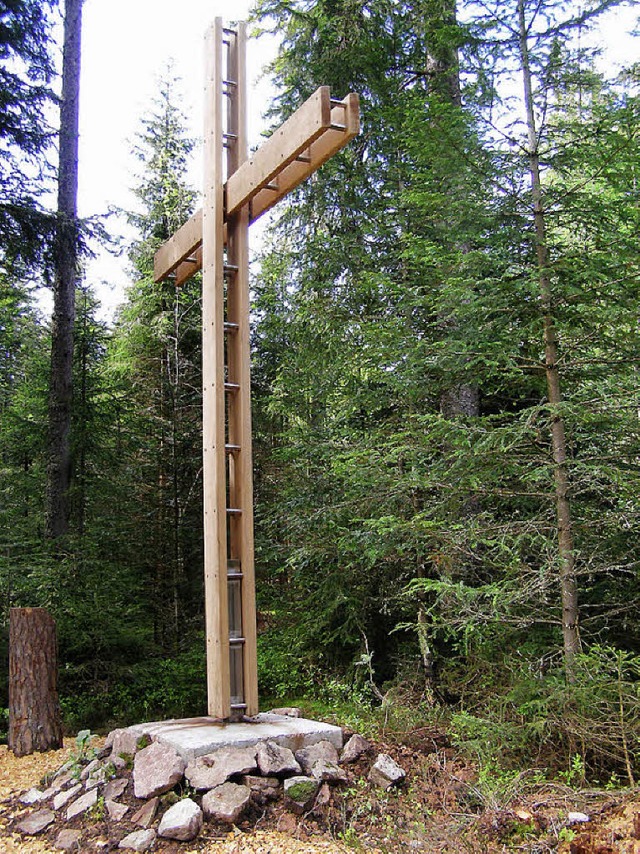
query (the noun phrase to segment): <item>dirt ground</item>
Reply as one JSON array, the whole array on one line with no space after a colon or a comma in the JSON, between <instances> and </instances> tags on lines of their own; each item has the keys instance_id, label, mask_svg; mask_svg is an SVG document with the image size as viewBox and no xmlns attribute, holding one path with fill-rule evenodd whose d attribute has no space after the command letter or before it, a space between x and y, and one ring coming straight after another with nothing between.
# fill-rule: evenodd
<instances>
[{"instance_id":1,"label":"dirt ground","mask_svg":"<svg viewBox=\"0 0 640 854\"><path fill-rule=\"evenodd\" d=\"M367 773L371 760L364 759L350 769L348 785L333 790L330 800L300 818L289 813L280 802L253 813L231 830L220 825L206 825L203 833L194 843L177 843L158 839L152 850L173 854L342 854L353 851L387 854L394 852L426 852L430 854L472 852L491 854L512 851L566 854L640 854L640 790L607 792L577 791L561 785L541 782L531 771L509 782L508 790L501 790L501 781L479 780L475 769L448 746L445 735L429 730L417 730L402 744L375 745L377 750L390 753L409 773L403 787L385 792L368 784ZM64 764L75 742L68 740L63 750L16 759L4 746L0 746L0 853L53 854L58 822L40 837L24 837L14 831L19 819L35 809L21 805L17 797ZM103 817L80 817L69 825L83 830L83 851L114 851L125 832ZM571 822L571 812L585 813L589 822Z\"/></svg>"}]
</instances>

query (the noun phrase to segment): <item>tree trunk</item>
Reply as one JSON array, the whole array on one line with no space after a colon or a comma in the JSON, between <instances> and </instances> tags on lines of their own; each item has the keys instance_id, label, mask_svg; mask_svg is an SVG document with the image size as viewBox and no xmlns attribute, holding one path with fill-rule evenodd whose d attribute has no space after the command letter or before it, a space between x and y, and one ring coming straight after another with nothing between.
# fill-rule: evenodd
<instances>
[{"instance_id":1,"label":"tree trunk","mask_svg":"<svg viewBox=\"0 0 640 854\"><path fill-rule=\"evenodd\" d=\"M75 314L75 292L78 270L78 230L77 213L79 93L81 44L82 0L66 0L65 10L62 94L60 112L58 194L57 228L55 252L54 303L52 325L51 371L50 376L46 511L46 533L48 538L55 539L67 534L69 525L69 501L68 494L71 476L70 433L72 394L73 334Z\"/></svg>"},{"instance_id":2,"label":"tree trunk","mask_svg":"<svg viewBox=\"0 0 640 854\"><path fill-rule=\"evenodd\" d=\"M457 0L430 0L425 9L427 16L427 66L430 90L435 93L449 106L462 109L462 101L458 50L450 39L443 34L447 28L453 29L457 22ZM480 414L480 400L478 384L462 383L449 386L441 392L439 403L441 414L448 420L463 418L477 418ZM427 690L433 697L435 689L434 653L429 640L429 623L421 596L419 595L417 621L418 639ZM479 510L476 497L470 494L463 504L462 512L467 516L475 515ZM441 315L440 319L444 334L457 325L456 317ZM418 577L425 577L425 568L420 558ZM466 254L469 250L469 246L456 244Z\"/></svg>"},{"instance_id":3,"label":"tree trunk","mask_svg":"<svg viewBox=\"0 0 640 854\"><path fill-rule=\"evenodd\" d=\"M551 414L551 439L554 462L555 493L562 606L562 623L565 670L567 682L575 682L575 658L580 649L578 626L578 592L575 574L575 561L570 502L568 496L569 480L564 422L560 410L562 400L558 364L558 342L553 314L551 276L546 234L545 210L542 189L538 143L533 100L532 78L529 57L524 0L518 0L520 55L523 78L529 149L528 154L533 206L535 240L539 287L543 318L546 382Z\"/></svg>"},{"instance_id":4,"label":"tree trunk","mask_svg":"<svg viewBox=\"0 0 640 854\"><path fill-rule=\"evenodd\" d=\"M445 102L454 107L462 108L462 100L458 51L454 44L442 33L447 28L454 28L457 22L457 0L431 0L426 9L430 13L431 22L435 22L435 28L427 38L428 44L427 67L430 79L430 89L438 94ZM442 393L440 399L440 411L447 420L459 417L478 417L480 413L479 392L477 384L463 383L446 388ZM443 327L455 326L455 318L442 317ZM470 250L468 246L457 244L465 253Z\"/></svg>"},{"instance_id":5,"label":"tree trunk","mask_svg":"<svg viewBox=\"0 0 640 854\"><path fill-rule=\"evenodd\" d=\"M55 622L46 610L41 608L11 608L10 614L9 659L9 722L8 747L18 756L60 748L62 744L62 730L57 690L57 647Z\"/></svg>"}]
</instances>

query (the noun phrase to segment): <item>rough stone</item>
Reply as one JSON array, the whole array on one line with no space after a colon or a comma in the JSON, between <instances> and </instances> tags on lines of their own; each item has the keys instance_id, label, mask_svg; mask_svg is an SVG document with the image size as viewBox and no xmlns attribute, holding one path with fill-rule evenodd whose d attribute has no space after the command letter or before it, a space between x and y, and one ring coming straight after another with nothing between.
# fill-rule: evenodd
<instances>
[{"instance_id":1,"label":"rough stone","mask_svg":"<svg viewBox=\"0 0 640 854\"><path fill-rule=\"evenodd\" d=\"M331 797L331 788L328 783L324 782L321 786L317 796L314 803L314 809L322 809L330 803Z\"/></svg>"},{"instance_id":2,"label":"rough stone","mask_svg":"<svg viewBox=\"0 0 640 854\"><path fill-rule=\"evenodd\" d=\"M225 783L206 793L203 798L202 805L206 818L231 824L236 822L246 808L251 798L251 788L233 783Z\"/></svg>"},{"instance_id":3,"label":"rough stone","mask_svg":"<svg viewBox=\"0 0 640 854\"><path fill-rule=\"evenodd\" d=\"M313 763L311 770L311 776L318 780L325 782L343 783L347 781L347 773L335 762L319 759Z\"/></svg>"},{"instance_id":4,"label":"rough stone","mask_svg":"<svg viewBox=\"0 0 640 854\"><path fill-rule=\"evenodd\" d=\"M316 795L321 785L317 779L304 776L295 776L284 781L285 801L288 807L297 814L301 814L311 808Z\"/></svg>"},{"instance_id":5,"label":"rough stone","mask_svg":"<svg viewBox=\"0 0 640 854\"><path fill-rule=\"evenodd\" d=\"M57 774L52 781L51 786L55 791L59 791L64 788L70 783L76 779L74 775L73 771L68 771L61 775Z\"/></svg>"},{"instance_id":6,"label":"rough stone","mask_svg":"<svg viewBox=\"0 0 640 854\"><path fill-rule=\"evenodd\" d=\"M117 755L113 755L109 758L109 762L115 767L116 771L121 771L127 767L127 763L121 756Z\"/></svg>"},{"instance_id":7,"label":"rough stone","mask_svg":"<svg viewBox=\"0 0 640 854\"><path fill-rule=\"evenodd\" d=\"M323 740L295 752L295 757L304 773L308 775L312 773L312 769L315 763L321 760L330 762L334 764L338 762L338 752L335 746L329 741Z\"/></svg>"},{"instance_id":8,"label":"rough stone","mask_svg":"<svg viewBox=\"0 0 640 854\"><path fill-rule=\"evenodd\" d=\"M366 739L358 734L354 734L346 743L340 757L340 763L344 764L348 764L356 761L364 754L371 752L373 745Z\"/></svg>"},{"instance_id":9,"label":"rough stone","mask_svg":"<svg viewBox=\"0 0 640 854\"><path fill-rule=\"evenodd\" d=\"M105 798L105 807L110 818L114 821L121 821L125 814L128 812L129 808L126 804L122 804L114 800Z\"/></svg>"},{"instance_id":10,"label":"rough stone","mask_svg":"<svg viewBox=\"0 0 640 854\"><path fill-rule=\"evenodd\" d=\"M195 838L203 827L203 814L201 809L193 800L186 798L169 808L162 818L158 830L159 836L180 841L189 841Z\"/></svg>"},{"instance_id":11,"label":"rough stone","mask_svg":"<svg viewBox=\"0 0 640 854\"><path fill-rule=\"evenodd\" d=\"M254 801L260 805L264 805L268 800L276 800L278 796L280 787L280 779L273 777L265 777L246 775L241 780L242 784L251 789L252 797Z\"/></svg>"},{"instance_id":12,"label":"rough stone","mask_svg":"<svg viewBox=\"0 0 640 854\"><path fill-rule=\"evenodd\" d=\"M585 813L575 811L577 812L569 812L567 818L568 824L581 823L585 823L590 821L590 817Z\"/></svg>"},{"instance_id":13,"label":"rough stone","mask_svg":"<svg viewBox=\"0 0 640 854\"><path fill-rule=\"evenodd\" d=\"M405 772L388 754L379 754L376 761L369 774L369 780L376 785L388 790L392 785L400 783L406 776Z\"/></svg>"},{"instance_id":14,"label":"rough stone","mask_svg":"<svg viewBox=\"0 0 640 854\"><path fill-rule=\"evenodd\" d=\"M100 763L98 759L94 759L86 765L83 769L80 774L80 780L84 781L100 767Z\"/></svg>"},{"instance_id":15,"label":"rough stone","mask_svg":"<svg viewBox=\"0 0 640 854\"><path fill-rule=\"evenodd\" d=\"M154 797L145 803L131 818L131 822L144 828L148 828L152 823L156 815L159 803L159 797Z\"/></svg>"},{"instance_id":16,"label":"rough stone","mask_svg":"<svg viewBox=\"0 0 640 854\"><path fill-rule=\"evenodd\" d=\"M54 779L65 775L70 771L73 773L75 762L71 760L67 760L54 774Z\"/></svg>"},{"instance_id":17,"label":"rough stone","mask_svg":"<svg viewBox=\"0 0 640 854\"><path fill-rule=\"evenodd\" d=\"M52 804L54 810L59 810L75 797L77 796L82 789L82 784L78 783L70 789L60 792L54 796Z\"/></svg>"},{"instance_id":18,"label":"rough stone","mask_svg":"<svg viewBox=\"0 0 640 854\"><path fill-rule=\"evenodd\" d=\"M58 835L54 844L57 849L65 851L81 851L80 841L82 835L80 830L64 829Z\"/></svg>"},{"instance_id":19,"label":"rough stone","mask_svg":"<svg viewBox=\"0 0 640 854\"><path fill-rule=\"evenodd\" d=\"M295 718L301 718L302 714L301 709L296 707L283 707L270 710L270 714L278 715Z\"/></svg>"},{"instance_id":20,"label":"rough stone","mask_svg":"<svg viewBox=\"0 0 640 854\"><path fill-rule=\"evenodd\" d=\"M19 797L19 802L25 805L31 805L40 802L43 798L44 792L36 788L32 788Z\"/></svg>"},{"instance_id":21,"label":"rough stone","mask_svg":"<svg viewBox=\"0 0 640 854\"><path fill-rule=\"evenodd\" d=\"M123 729L114 729L108 733L105 739L103 750L108 751L112 750L114 741L118 734L124 731Z\"/></svg>"},{"instance_id":22,"label":"rough stone","mask_svg":"<svg viewBox=\"0 0 640 854\"><path fill-rule=\"evenodd\" d=\"M105 742L105 748L111 748L111 761L122 754L131 755L135 755L137 751L138 740L140 739L141 733L131 728L116 729L109 734Z\"/></svg>"},{"instance_id":23,"label":"rough stone","mask_svg":"<svg viewBox=\"0 0 640 854\"><path fill-rule=\"evenodd\" d=\"M133 832L124 837L120 842L118 847L121 849L129 849L138 852L145 852L154 844L156 837L156 832L152 829L147 829Z\"/></svg>"},{"instance_id":24,"label":"rough stone","mask_svg":"<svg viewBox=\"0 0 640 854\"><path fill-rule=\"evenodd\" d=\"M85 781L85 789L88 790L106 782L107 778L106 770L102 765L92 771Z\"/></svg>"},{"instance_id":25,"label":"rough stone","mask_svg":"<svg viewBox=\"0 0 640 854\"><path fill-rule=\"evenodd\" d=\"M186 763L176 752L173 748L159 743L153 743L137 753L135 757L133 774L134 786L134 793L137 798L147 799L170 790L180 781L184 773Z\"/></svg>"},{"instance_id":26,"label":"rough stone","mask_svg":"<svg viewBox=\"0 0 640 854\"><path fill-rule=\"evenodd\" d=\"M128 779L124 778L110 780L106 785L104 791L104 796L105 800L114 800L121 796L127 787L128 783Z\"/></svg>"},{"instance_id":27,"label":"rough stone","mask_svg":"<svg viewBox=\"0 0 640 854\"><path fill-rule=\"evenodd\" d=\"M97 802L98 790L94 788L79 798L70 805L67 810L66 817L67 821L93 807Z\"/></svg>"},{"instance_id":28,"label":"rough stone","mask_svg":"<svg viewBox=\"0 0 640 854\"><path fill-rule=\"evenodd\" d=\"M31 814L17 825L17 830L22 833L28 835L35 835L41 832L55 820L55 813L47 808Z\"/></svg>"},{"instance_id":29,"label":"rough stone","mask_svg":"<svg viewBox=\"0 0 640 854\"><path fill-rule=\"evenodd\" d=\"M302 718L295 718L267 713L262 713L251 718L246 718L241 722L220 725L215 719L207 717L151 722L130 727L139 737L145 735L158 742L171 746L188 761L224 749L243 747L257 747L261 741L273 741L294 751L321 740L330 740L339 750L342 746L343 738L341 727Z\"/></svg>"},{"instance_id":30,"label":"rough stone","mask_svg":"<svg viewBox=\"0 0 640 854\"><path fill-rule=\"evenodd\" d=\"M291 774L300 774L301 769L292 751L285 747L283 747L272 741L268 741L260 744L257 752L257 764L263 776L285 776Z\"/></svg>"},{"instance_id":31,"label":"rough stone","mask_svg":"<svg viewBox=\"0 0 640 854\"><path fill-rule=\"evenodd\" d=\"M188 764L185 773L186 778L192 787L198 790L211 789L227 781L231 776L251 773L257 769L256 756L256 749L252 747L245 748L233 748L219 751L213 754L200 757Z\"/></svg>"}]
</instances>

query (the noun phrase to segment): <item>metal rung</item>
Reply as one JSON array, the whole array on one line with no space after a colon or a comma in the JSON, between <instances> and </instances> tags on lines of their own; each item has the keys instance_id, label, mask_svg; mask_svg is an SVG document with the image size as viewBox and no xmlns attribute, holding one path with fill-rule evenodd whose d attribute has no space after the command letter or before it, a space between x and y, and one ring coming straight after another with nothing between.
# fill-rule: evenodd
<instances>
[{"instance_id":1,"label":"metal rung","mask_svg":"<svg viewBox=\"0 0 640 854\"><path fill-rule=\"evenodd\" d=\"M235 332L239 330L239 325L238 323L230 322L224 322L224 327L225 331Z\"/></svg>"},{"instance_id":2,"label":"metal rung","mask_svg":"<svg viewBox=\"0 0 640 854\"><path fill-rule=\"evenodd\" d=\"M243 511L239 508L227 508L226 511L228 515L241 515Z\"/></svg>"},{"instance_id":3,"label":"metal rung","mask_svg":"<svg viewBox=\"0 0 640 854\"><path fill-rule=\"evenodd\" d=\"M230 132L226 132L222 134L224 139L229 139L236 140L238 139L238 135L234 133Z\"/></svg>"},{"instance_id":4,"label":"metal rung","mask_svg":"<svg viewBox=\"0 0 640 854\"><path fill-rule=\"evenodd\" d=\"M245 644L245 638L241 637L243 638L230 638L229 641L230 646L241 646Z\"/></svg>"},{"instance_id":5,"label":"metal rung","mask_svg":"<svg viewBox=\"0 0 640 854\"><path fill-rule=\"evenodd\" d=\"M240 389L240 385L236 383L229 382L225 382L224 385L225 391L232 392L236 392Z\"/></svg>"},{"instance_id":6,"label":"metal rung","mask_svg":"<svg viewBox=\"0 0 640 854\"><path fill-rule=\"evenodd\" d=\"M227 453L231 453L231 454L239 452L241 450L241 446L236 444L226 444L225 446L225 450Z\"/></svg>"},{"instance_id":7,"label":"metal rung","mask_svg":"<svg viewBox=\"0 0 640 854\"><path fill-rule=\"evenodd\" d=\"M238 86L237 81L225 79L223 79L222 83L224 84L222 85L233 86Z\"/></svg>"},{"instance_id":8,"label":"metal rung","mask_svg":"<svg viewBox=\"0 0 640 854\"><path fill-rule=\"evenodd\" d=\"M236 35L237 35L237 30L229 27L222 27L222 32L227 34Z\"/></svg>"},{"instance_id":9,"label":"metal rung","mask_svg":"<svg viewBox=\"0 0 640 854\"><path fill-rule=\"evenodd\" d=\"M264 185L263 189L268 190L274 191L278 191L279 189L278 184L269 183L265 185Z\"/></svg>"},{"instance_id":10,"label":"metal rung","mask_svg":"<svg viewBox=\"0 0 640 854\"><path fill-rule=\"evenodd\" d=\"M223 272L225 275L230 274L236 274L240 268L236 265L224 263L223 266Z\"/></svg>"},{"instance_id":11,"label":"metal rung","mask_svg":"<svg viewBox=\"0 0 640 854\"><path fill-rule=\"evenodd\" d=\"M227 575L227 579L234 580L240 580L244 577L242 572L238 571L234 571L232 572L228 572Z\"/></svg>"},{"instance_id":12,"label":"metal rung","mask_svg":"<svg viewBox=\"0 0 640 854\"><path fill-rule=\"evenodd\" d=\"M237 704L231 704L230 708L232 709L230 710L238 710L242 709L246 710L247 706L245 703L241 703Z\"/></svg>"},{"instance_id":13,"label":"metal rung","mask_svg":"<svg viewBox=\"0 0 640 854\"><path fill-rule=\"evenodd\" d=\"M311 157L309 156L303 155L299 155L296 157L296 161L304 163L311 163Z\"/></svg>"},{"instance_id":14,"label":"metal rung","mask_svg":"<svg viewBox=\"0 0 640 854\"><path fill-rule=\"evenodd\" d=\"M341 100L335 99L330 99L330 103L331 107L340 107L346 109L347 105L346 103Z\"/></svg>"},{"instance_id":15,"label":"metal rung","mask_svg":"<svg viewBox=\"0 0 640 854\"><path fill-rule=\"evenodd\" d=\"M333 130L346 131L346 126L341 124L331 123L330 128L331 129Z\"/></svg>"}]
</instances>

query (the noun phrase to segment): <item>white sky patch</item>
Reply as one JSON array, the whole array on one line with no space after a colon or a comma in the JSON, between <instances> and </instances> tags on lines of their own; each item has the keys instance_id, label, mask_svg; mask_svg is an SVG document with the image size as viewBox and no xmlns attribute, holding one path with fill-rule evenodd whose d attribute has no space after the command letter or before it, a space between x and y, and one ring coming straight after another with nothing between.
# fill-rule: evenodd
<instances>
[{"instance_id":1,"label":"white sky patch","mask_svg":"<svg viewBox=\"0 0 640 854\"><path fill-rule=\"evenodd\" d=\"M113 208L135 209L136 202L131 192L137 181L135 173L141 167L131 153L141 119L150 112L158 81L171 59L185 97L181 107L188 120L187 134L199 140L202 133L204 33L217 15L222 16L226 22L248 18L249 0L237 0L233 3L212 0L86 0L83 9L83 24L80 135L79 214L84 217L104 214ZM263 68L275 55L275 41L265 36L248 42L247 59L249 85L249 142L256 145L266 124L261 117L273 94L270 82L262 77ZM111 319L129 281L126 259L101 250L98 257L87 264L86 281L95 287L103 306L103 317ZM130 240L133 236L122 219L111 217L106 222L107 229ZM200 148L197 144L190 178L197 190L201 186Z\"/></svg>"}]
</instances>

